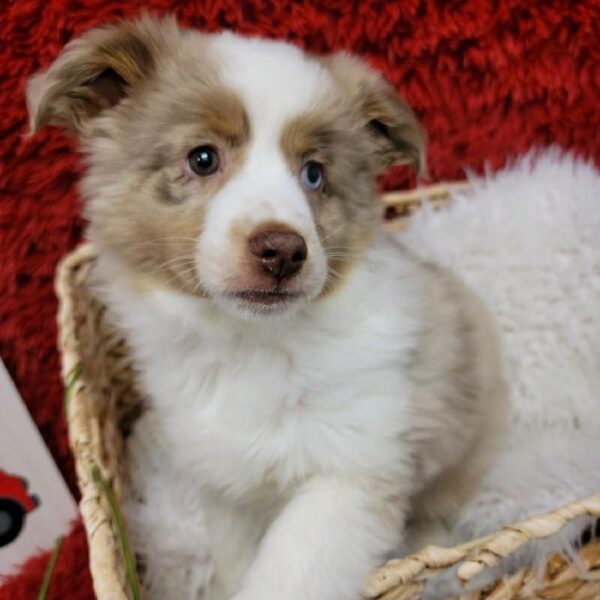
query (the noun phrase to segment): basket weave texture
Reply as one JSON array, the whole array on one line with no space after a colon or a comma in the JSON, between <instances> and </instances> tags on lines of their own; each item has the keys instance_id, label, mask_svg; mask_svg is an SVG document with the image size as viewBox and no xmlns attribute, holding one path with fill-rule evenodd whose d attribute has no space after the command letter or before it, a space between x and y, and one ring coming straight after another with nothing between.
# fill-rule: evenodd
<instances>
[{"instance_id":1,"label":"basket weave texture","mask_svg":"<svg viewBox=\"0 0 600 600\"><path fill-rule=\"evenodd\" d=\"M127 557L113 501L120 501L124 473L124 434L139 411L142 399L137 389L131 360L124 339L108 320L105 307L95 298L90 288L91 276L96 259L93 247L86 243L66 257L59 267L56 283L60 304L58 316L63 379L66 389L65 405L70 443L75 459L79 487L81 492L80 510L88 537L91 573L97 598L101 600L133 600L135 596L127 569ZM487 537L453 548L428 547L409 557L391 561L371 575L364 596L381 600L419 600L427 579L461 562L456 576L465 585L487 567L493 566L531 540L551 536L572 520L583 515L600 516L600 493L547 514L508 526ZM578 565L557 555L550 559L543 574L524 569L486 589L461 595L459 600L508 600L512 599L589 600L600 598L600 540L594 540L580 548ZM394 206L397 214L410 215L421 200L417 197L393 194L384 199L387 206ZM446 188L436 188L432 194L434 203L448 192Z\"/></svg>"}]
</instances>

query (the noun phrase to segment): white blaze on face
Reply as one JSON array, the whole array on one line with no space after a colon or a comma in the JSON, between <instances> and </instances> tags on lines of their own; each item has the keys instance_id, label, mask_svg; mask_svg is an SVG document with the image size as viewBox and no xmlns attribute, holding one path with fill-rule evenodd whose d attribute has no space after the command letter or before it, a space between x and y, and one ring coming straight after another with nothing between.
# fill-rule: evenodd
<instances>
[{"instance_id":1,"label":"white blaze on face","mask_svg":"<svg viewBox=\"0 0 600 600\"><path fill-rule=\"evenodd\" d=\"M215 293L223 290L223 279L243 261L246 248L231 232L242 230L248 235L262 224L274 221L286 225L304 237L308 250L308 258L297 280L302 292L311 297L318 295L324 285L326 276L326 258L315 228L312 212L300 183L298 173L293 173L281 150L281 137L284 126L293 118L314 108L325 94L332 89L333 81L327 70L316 62L307 59L300 50L278 42L238 38L228 33L213 38L212 45L220 67L220 80L239 95L250 121L251 137L249 149L242 165L221 190L211 199L205 221L205 227L198 244L198 269L207 289Z\"/></svg>"}]
</instances>

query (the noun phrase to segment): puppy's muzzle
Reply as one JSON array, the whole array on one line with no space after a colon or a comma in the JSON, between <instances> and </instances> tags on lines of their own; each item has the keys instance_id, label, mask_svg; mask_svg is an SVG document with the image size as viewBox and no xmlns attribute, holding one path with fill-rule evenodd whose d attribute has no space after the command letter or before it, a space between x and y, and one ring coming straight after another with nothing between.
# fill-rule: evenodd
<instances>
[{"instance_id":1,"label":"puppy's muzzle","mask_svg":"<svg viewBox=\"0 0 600 600\"><path fill-rule=\"evenodd\" d=\"M294 231L263 231L249 238L249 246L250 252L262 269L278 283L295 275L301 270L307 258L307 247L304 238Z\"/></svg>"}]
</instances>

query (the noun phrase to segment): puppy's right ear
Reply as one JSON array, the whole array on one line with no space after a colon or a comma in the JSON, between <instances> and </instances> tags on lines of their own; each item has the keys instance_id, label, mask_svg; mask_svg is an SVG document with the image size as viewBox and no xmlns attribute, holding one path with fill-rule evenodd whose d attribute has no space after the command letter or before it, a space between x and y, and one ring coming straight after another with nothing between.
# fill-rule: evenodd
<instances>
[{"instance_id":1,"label":"puppy's right ear","mask_svg":"<svg viewBox=\"0 0 600 600\"><path fill-rule=\"evenodd\" d=\"M118 103L154 72L158 56L177 35L177 27L174 20L157 20L146 16L138 20L91 30L68 44L53 64L45 71L30 77L26 91L31 133L35 133L46 124L59 125L81 134L90 120Z\"/></svg>"}]
</instances>

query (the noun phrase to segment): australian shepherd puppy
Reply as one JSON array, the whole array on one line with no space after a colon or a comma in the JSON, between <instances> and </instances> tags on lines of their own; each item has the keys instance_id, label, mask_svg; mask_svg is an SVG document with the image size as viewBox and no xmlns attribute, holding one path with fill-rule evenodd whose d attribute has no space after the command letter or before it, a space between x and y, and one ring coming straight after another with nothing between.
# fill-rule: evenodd
<instances>
[{"instance_id":1,"label":"australian shepherd puppy","mask_svg":"<svg viewBox=\"0 0 600 600\"><path fill-rule=\"evenodd\" d=\"M424 134L411 109L377 73L346 52L320 58L284 43L222 33L212 35L179 28L173 21L146 19L93 30L69 44L48 70L31 79L27 92L33 131L47 124L64 125L79 136L88 166L82 185L89 236L98 251L97 288L130 342L148 409L130 443L138 501L128 512L152 597L161 599L260 600L357 600L370 570L405 543L408 524L447 519L475 486L503 422L504 394L493 330L477 298L452 275L411 255L394 235L381 231L376 179L392 163L424 165Z\"/></svg>"}]
</instances>

